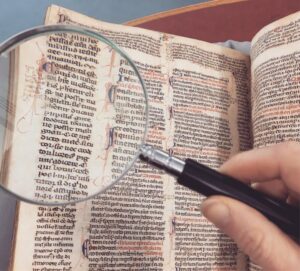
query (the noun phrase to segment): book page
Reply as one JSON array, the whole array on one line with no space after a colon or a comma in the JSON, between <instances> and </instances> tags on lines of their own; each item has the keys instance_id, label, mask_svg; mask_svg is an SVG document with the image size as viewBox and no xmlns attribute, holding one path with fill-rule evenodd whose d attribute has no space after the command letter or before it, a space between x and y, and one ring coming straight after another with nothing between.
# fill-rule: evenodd
<instances>
[{"instance_id":1,"label":"book page","mask_svg":"<svg viewBox=\"0 0 300 271\"><path fill-rule=\"evenodd\" d=\"M299 106L300 98L300 68L300 13L298 12L275 22L262 29L252 40L251 56L252 64L251 68L252 80L252 118L254 147L258 148L271 145L285 141L300 141L300 110ZM258 270L258 267L253 264L251 270Z\"/></svg>"},{"instance_id":2,"label":"book page","mask_svg":"<svg viewBox=\"0 0 300 271\"><path fill-rule=\"evenodd\" d=\"M296 13L269 25L258 33L254 38L252 42L251 58L252 62L251 73L252 71L252 115L253 125L254 147L260 147L285 141L292 140L299 140L300 115L299 106L299 88L300 74L298 66L300 65L300 52L299 48L300 40L300 36L299 32L300 26L300 13Z\"/></svg>"},{"instance_id":3,"label":"book page","mask_svg":"<svg viewBox=\"0 0 300 271\"><path fill-rule=\"evenodd\" d=\"M117 184L103 194L83 203L61 207L37 207L22 203L19 208L18 223L13 261L11 270L45 270L50 268L54 270L210 270L245 270L245 261L234 243L205 219L200 212L201 196L177 184L174 178L139 161L132 170ZM202 42L151 31L100 22L66 9L52 5L47 14L46 24L60 23L87 26L111 39L131 56L138 68L145 82L149 97L150 113L150 122L147 143L164 150L183 159L189 157L212 167L217 168L234 153L251 148L249 93L249 57L233 50ZM126 146L125 151L114 154L117 162L110 165L117 170L118 164L126 158Z\"/></svg>"}]
</instances>

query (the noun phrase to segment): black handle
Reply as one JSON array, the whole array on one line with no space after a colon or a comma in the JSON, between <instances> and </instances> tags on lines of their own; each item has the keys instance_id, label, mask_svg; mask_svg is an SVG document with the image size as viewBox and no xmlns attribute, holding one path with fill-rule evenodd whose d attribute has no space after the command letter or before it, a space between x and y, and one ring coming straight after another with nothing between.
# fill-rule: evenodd
<instances>
[{"instance_id":1,"label":"black handle","mask_svg":"<svg viewBox=\"0 0 300 271\"><path fill-rule=\"evenodd\" d=\"M190 159L187 159L184 169L178 180L179 183L206 196L217 195L224 195L238 200L254 208L260 212L285 232L299 242L299 209L284 202L273 198L267 195L253 189L249 186L229 176L220 173L210 168L196 162Z\"/></svg>"}]
</instances>

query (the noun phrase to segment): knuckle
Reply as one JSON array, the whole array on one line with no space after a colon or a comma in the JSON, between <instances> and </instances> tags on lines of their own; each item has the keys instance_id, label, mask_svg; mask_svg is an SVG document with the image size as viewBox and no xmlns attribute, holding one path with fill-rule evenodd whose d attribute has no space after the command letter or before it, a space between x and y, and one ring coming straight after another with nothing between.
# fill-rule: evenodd
<instances>
[{"instance_id":1,"label":"knuckle","mask_svg":"<svg viewBox=\"0 0 300 271\"><path fill-rule=\"evenodd\" d=\"M280 172L281 178L287 185L288 186L298 180L299 179L295 180L295 176L298 176L300 173L299 165L300 149L300 143L293 141L290 141L279 144L275 150L275 159L277 159L280 168ZM295 189L294 186L293 189Z\"/></svg>"},{"instance_id":2,"label":"knuckle","mask_svg":"<svg viewBox=\"0 0 300 271\"><path fill-rule=\"evenodd\" d=\"M240 238L240 240L239 245L242 251L248 255L249 255L252 260L259 263L260 262L264 262L268 261L271 257L271 253L272 245L267 239L267 235L262 232L261 230L257 229L252 229L254 230L249 230L244 232Z\"/></svg>"}]
</instances>

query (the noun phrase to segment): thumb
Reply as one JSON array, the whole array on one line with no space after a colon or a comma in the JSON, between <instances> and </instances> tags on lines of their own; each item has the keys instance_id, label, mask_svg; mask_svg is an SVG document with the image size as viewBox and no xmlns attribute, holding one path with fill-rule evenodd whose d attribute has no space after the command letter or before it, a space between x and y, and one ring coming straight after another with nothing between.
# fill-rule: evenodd
<instances>
[{"instance_id":1,"label":"thumb","mask_svg":"<svg viewBox=\"0 0 300 271\"><path fill-rule=\"evenodd\" d=\"M222 230L226 234L232 238L236 242L238 246L245 254L249 255L251 260L262 267L264 271L299 270L300 262L300 250L297 244L293 241L260 213L252 208L238 201L222 196L214 196L205 200L201 206L201 210L204 216Z\"/></svg>"}]
</instances>

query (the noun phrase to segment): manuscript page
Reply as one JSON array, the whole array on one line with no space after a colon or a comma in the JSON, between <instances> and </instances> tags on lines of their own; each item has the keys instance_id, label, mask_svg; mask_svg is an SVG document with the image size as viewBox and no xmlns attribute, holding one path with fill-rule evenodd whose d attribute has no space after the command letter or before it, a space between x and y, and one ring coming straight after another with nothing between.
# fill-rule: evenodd
<instances>
[{"instance_id":1,"label":"manuscript page","mask_svg":"<svg viewBox=\"0 0 300 271\"><path fill-rule=\"evenodd\" d=\"M123 269L138 270L245 270L245 259L232 241L204 219L199 208L203 198L198 194L176 184L174 178L139 161L132 171L119 183L101 195L83 203L59 208L36 207L26 204L20 204L12 270L29 269L40 270L44 267L60 270L119 270ZM69 10L52 5L47 12L46 24L63 23L83 25L100 32L123 48L133 59L144 79L149 96L150 112L150 124L147 142L182 158L190 157L212 167L217 168L234 153L251 148L249 93L249 57L233 50L202 42L151 31L100 22ZM126 155L122 152L115 154L120 162Z\"/></svg>"},{"instance_id":2,"label":"manuscript page","mask_svg":"<svg viewBox=\"0 0 300 271\"><path fill-rule=\"evenodd\" d=\"M300 13L298 12L275 22L267 26L257 33L252 42L251 50L252 106L252 118L254 147L258 148L271 145L285 141L300 141L300 109L299 105L300 101L300 36ZM252 262L249 269L253 270L259 270L259 267Z\"/></svg>"}]
</instances>

